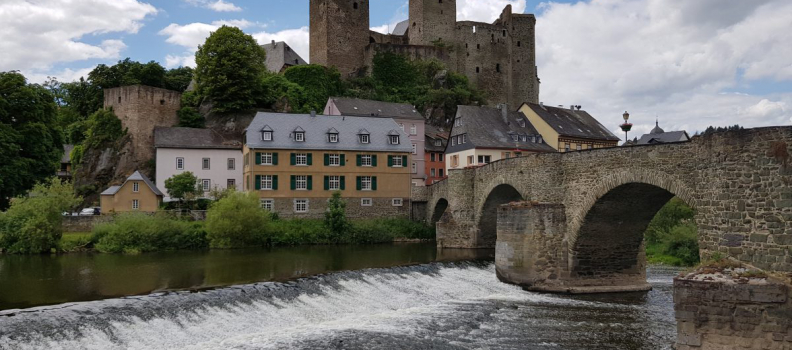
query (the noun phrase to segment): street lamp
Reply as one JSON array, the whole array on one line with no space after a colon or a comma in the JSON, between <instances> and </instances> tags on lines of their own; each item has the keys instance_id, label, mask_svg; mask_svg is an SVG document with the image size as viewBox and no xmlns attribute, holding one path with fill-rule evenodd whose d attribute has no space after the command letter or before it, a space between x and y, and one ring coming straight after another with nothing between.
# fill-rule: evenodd
<instances>
[{"instance_id":1,"label":"street lamp","mask_svg":"<svg viewBox=\"0 0 792 350\"><path fill-rule=\"evenodd\" d=\"M626 112L623 114L623 118L625 122L625 123L620 125L620 127L625 133L625 145L628 141L628 133L631 129L633 125L634 124L629 123L628 121L630 116L628 112L624 111Z\"/></svg>"}]
</instances>

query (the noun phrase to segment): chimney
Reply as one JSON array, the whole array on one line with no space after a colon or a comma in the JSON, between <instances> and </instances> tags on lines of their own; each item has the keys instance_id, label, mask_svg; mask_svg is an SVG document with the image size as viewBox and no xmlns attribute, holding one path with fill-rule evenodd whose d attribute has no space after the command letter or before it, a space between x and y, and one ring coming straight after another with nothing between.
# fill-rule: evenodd
<instances>
[{"instance_id":1,"label":"chimney","mask_svg":"<svg viewBox=\"0 0 792 350\"><path fill-rule=\"evenodd\" d=\"M316 112L315 110L311 110L310 113L311 117L314 118L316 117Z\"/></svg>"},{"instance_id":2,"label":"chimney","mask_svg":"<svg viewBox=\"0 0 792 350\"><path fill-rule=\"evenodd\" d=\"M275 42L274 38L271 42L271 43L273 46L274 48L275 46L276 40Z\"/></svg>"},{"instance_id":3,"label":"chimney","mask_svg":"<svg viewBox=\"0 0 792 350\"><path fill-rule=\"evenodd\" d=\"M499 108L501 112L502 120L503 118L504 123L509 124L508 117L508 104L504 103L503 104L499 104Z\"/></svg>"}]
</instances>

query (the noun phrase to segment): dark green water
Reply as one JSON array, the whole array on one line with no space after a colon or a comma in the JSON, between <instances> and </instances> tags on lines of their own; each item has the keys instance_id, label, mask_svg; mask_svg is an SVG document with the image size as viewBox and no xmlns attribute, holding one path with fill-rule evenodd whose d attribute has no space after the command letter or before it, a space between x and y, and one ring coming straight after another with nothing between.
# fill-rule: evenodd
<instances>
[{"instance_id":1,"label":"dark green water","mask_svg":"<svg viewBox=\"0 0 792 350\"><path fill-rule=\"evenodd\" d=\"M81 301L87 301L173 290L213 288L267 281L281 281L328 272L420 264L437 261L453 261L491 256L492 251L445 250L438 255L434 243L403 244L359 246L305 246L268 249L170 252L135 255L123 255L84 253L53 256L45 255L28 256L0 255L0 310L14 309Z\"/></svg>"}]
</instances>

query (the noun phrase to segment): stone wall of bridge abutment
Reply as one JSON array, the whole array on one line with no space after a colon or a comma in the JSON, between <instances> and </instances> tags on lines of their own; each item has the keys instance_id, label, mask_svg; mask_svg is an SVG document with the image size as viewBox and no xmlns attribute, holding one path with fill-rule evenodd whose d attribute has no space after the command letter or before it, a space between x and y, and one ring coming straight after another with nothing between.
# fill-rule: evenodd
<instances>
[{"instance_id":1,"label":"stone wall of bridge abutment","mask_svg":"<svg viewBox=\"0 0 792 350\"><path fill-rule=\"evenodd\" d=\"M717 252L766 270L792 272L792 156L792 127L771 127L718 133L694 137L691 142L674 144L598 149L579 152L544 154L502 160L483 167L450 171L448 180L427 188L426 218L431 218L438 199L447 199L448 207L437 225L438 247L482 248L491 242L480 239L482 218L491 218L496 212L485 213L484 209L502 204L495 198L487 198L499 188L509 187L518 192L522 200L563 205L566 219L565 245L570 273L595 279L601 277L583 267L590 262L597 247L591 244L596 234L606 232L609 222L614 225L625 215L652 216L660 203L673 196L679 197L695 209L701 253L705 258ZM626 251L642 252L640 236L621 245ZM640 260L631 265L623 261L613 260L614 266L621 264L624 270L638 271L644 269ZM636 219L629 230L639 232L644 222ZM624 201L640 197L633 207L624 205ZM633 210L647 205L653 208L643 212ZM591 213L601 213L609 215L596 217Z\"/></svg>"}]
</instances>

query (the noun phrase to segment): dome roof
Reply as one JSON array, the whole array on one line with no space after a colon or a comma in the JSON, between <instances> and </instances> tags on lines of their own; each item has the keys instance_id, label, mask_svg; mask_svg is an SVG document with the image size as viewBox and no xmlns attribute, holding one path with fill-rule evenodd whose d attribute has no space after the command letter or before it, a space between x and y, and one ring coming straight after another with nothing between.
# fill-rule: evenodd
<instances>
[{"instance_id":1,"label":"dome roof","mask_svg":"<svg viewBox=\"0 0 792 350\"><path fill-rule=\"evenodd\" d=\"M650 133L651 134L659 134L664 133L664 131L663 129L659 127L659 123L660 122L656 121L656 127L651 130Z\"/></svg>"}]
</instances>

